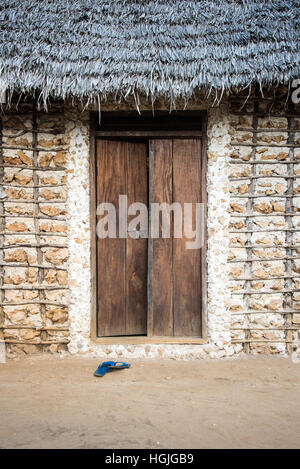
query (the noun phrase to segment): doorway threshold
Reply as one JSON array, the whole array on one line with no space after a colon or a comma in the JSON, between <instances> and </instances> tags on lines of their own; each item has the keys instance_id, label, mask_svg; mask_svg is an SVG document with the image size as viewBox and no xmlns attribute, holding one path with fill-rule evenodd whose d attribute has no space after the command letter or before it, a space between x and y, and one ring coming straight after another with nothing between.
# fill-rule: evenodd
<instances>
[{"instance_id":1,"label":"doorway threshold","mask_svg":"<svg viewBox=\"0 0 300 469\"><path fill-rule=\"evenodd\" d=\"M208 343L208 339L201 337L172 337L174 336L167 337L157 336L159 337L141 336L114 336L112 337L97 337L92 339L94 343L101 345L123 345L136 344L136 345L147 344L204 344Z\"/></svg>"}]
</instances>

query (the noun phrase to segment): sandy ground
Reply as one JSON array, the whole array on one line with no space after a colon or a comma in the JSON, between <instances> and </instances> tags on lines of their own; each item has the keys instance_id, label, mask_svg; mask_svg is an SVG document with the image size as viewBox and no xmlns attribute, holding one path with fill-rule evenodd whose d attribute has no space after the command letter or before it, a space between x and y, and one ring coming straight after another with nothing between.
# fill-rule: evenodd
<instances>
[{"instance_id":1,"label":"sandy ground","mask_svg":"<svg viewBox=\"0 0 300 469\"><path fill-rule=\"evenodd\" d=\"M211 361L165 361L134 360L130 369L112 372L99 379L92 376L99 360L72 358L59 359L41 357L37 358L13 361L0 365L0 448L194 448L300 448L300 364L294 364L290 359L258 358Z\"/></svg>"}]
</instances>

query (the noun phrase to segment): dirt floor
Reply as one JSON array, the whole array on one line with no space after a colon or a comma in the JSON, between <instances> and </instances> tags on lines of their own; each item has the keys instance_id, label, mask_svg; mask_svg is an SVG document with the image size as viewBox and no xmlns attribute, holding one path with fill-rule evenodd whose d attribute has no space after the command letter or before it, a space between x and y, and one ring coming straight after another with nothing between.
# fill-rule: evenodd
<instances>
[{"instance_id":1,"label":"dirt floor","mask_svg":"<svg viewBox=\"0 0 300 469\"><path fill-rule=\"evenodd\" d=\"M258 358L211 361L161 361L139 360L131 361L132 368L109 373L104 378L94 378L93 373L98 364L98 359L50 358L38 357L33 359L13 360L0 366L0 448L205 448L300 448L300 364L294 364L290 359Z\"/></svg>"}]
</instances>

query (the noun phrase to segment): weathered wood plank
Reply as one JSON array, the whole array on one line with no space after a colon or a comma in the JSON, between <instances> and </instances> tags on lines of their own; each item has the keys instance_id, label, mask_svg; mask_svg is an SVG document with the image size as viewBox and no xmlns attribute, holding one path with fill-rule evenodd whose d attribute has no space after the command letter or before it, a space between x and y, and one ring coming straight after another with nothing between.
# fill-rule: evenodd
<instances>
[{"instance_id":1,"label":"weathered wood plank","mask_svg":"<svg viewBox=\"0 0 300 469\"><path fill-rule=\"evenodd\" d=\"M158 336L173 336L173 305L172 252L172 238L163 238L152 239L152 271L150 274L152 290L152 322L153 320L151 335ZM151 155L152 160L150 164L153 173L152 178L152 186L153 198L150 202L172 204L172 140L163 139L152 141L153 151ZM161 235L161 218L160 220L160 237Z\"/></svg>"},{"instance_id":2,"label":"weathered wood plank","mask_svg":"<svg viewBox=\"0 0 300 469\"><path fill-rule=\"evenodd\" d=\"M185 221L182 239L173 237L173 261L174 305L173 309L174 319L174 336L201 336L201 253L200 249L187 249L186 242L191 241L191 231L196 228L195 222L196 218L196 208L195 204L201 202L201 140L195 139L183 140L173 139L173 198L174 202L179 202L183 208L185 203L193 203L193 217L189 224Z\"/></svg>"},{"instance_id":3,"label":"weathered wood plank","mask_svg":"<svg viewBox=\"0 0 300 469\"><path fill-rule=\"evenodd\" d=\"M147 238L133 239L128 232L126 243L126 323L125 329L127 335L132 335L147 334ZM147 206L148 194L147 167L147 142L126 142L127 187L128 205L139 201ZM128 215L128 221L135 218L139 213L133 216Z\"/></svg>"},{"instance_id":4,"label":"weathered wood plank","mask_svg":"<svg viewBox=\"0 0 300 469\"><path fill-rule=\"evenodd\" d=\"M98 335L105 336L123 335L126 333L125 326L125 315L126 311L125 298L125 252L126 246L125 239L113 238L107 238L103 239L97 238L98 300ZM97 140L97 205L103 202L109 202L118 207L119 194L125 194L126 192L124 147L124 143L117 141Z\"/></svg>"}]
</instances>

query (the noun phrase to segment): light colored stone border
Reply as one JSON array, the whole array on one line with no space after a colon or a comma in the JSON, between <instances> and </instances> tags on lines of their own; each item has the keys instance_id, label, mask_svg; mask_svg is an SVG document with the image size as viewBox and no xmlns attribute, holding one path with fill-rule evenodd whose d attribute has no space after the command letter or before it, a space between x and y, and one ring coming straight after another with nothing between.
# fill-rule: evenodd
<instances>
[{"instance_id":1,"label":"light colored stone border","mask_svg":"<svg viewBox=\"0 0 300 469\"><path fill-rule=\"evenodd\" d=\"M69 141L68 176L69 256L68 270L70 291L69 306L70 334L69 352L73 354L86 354L106 358L132 358L145 357L154 358L158 357L182 359L195 358L218 358L231 355L242 350L242 345L231 345L230 332L230 314L228 309L230 293L227 287L228 281L228 270L227 259L229 244L228 227L230 216L227 212L229 204L228 158L230 138L230 122L226 104L216 108L211 108L208 113L208 168L207 177L208 199L208 248L207 252L208 270L208 331L209 343L204 345L147 344L143 345L97 345L90 339L91 303L89 204L89 112L66 111L66 130Z\"/></svg>"}]
</instances>

